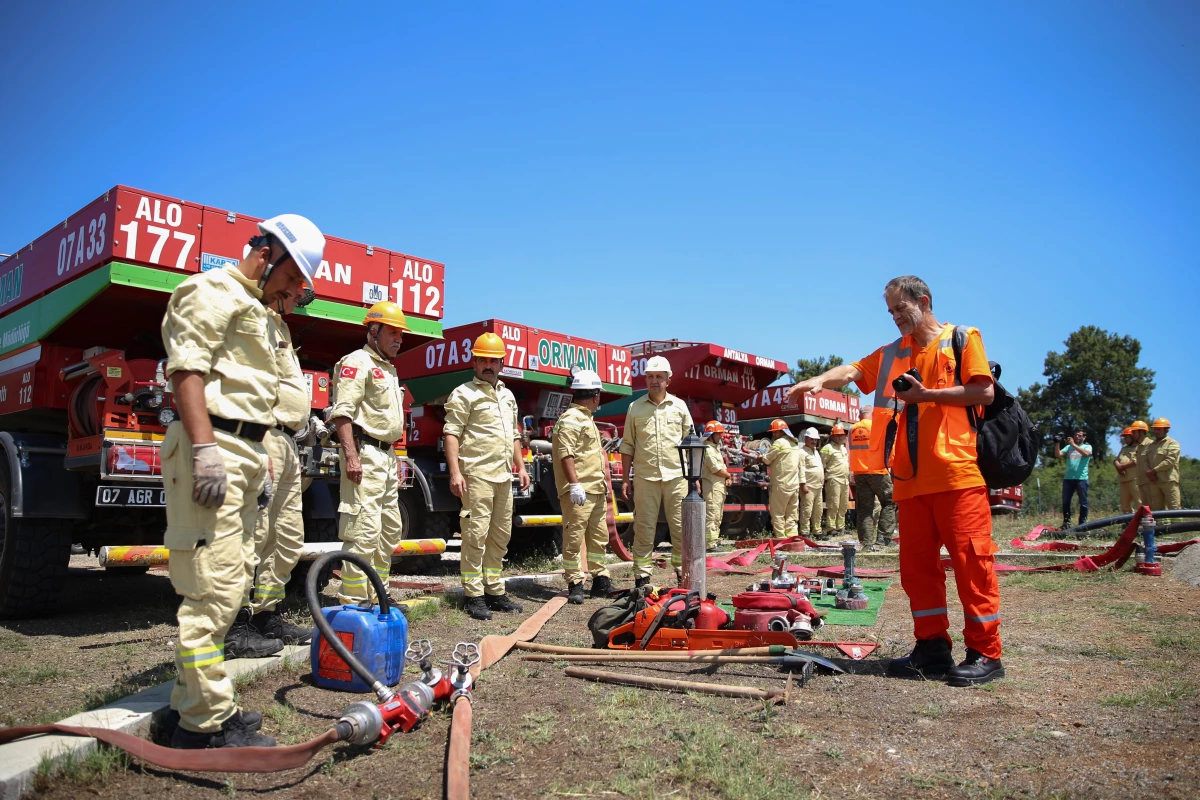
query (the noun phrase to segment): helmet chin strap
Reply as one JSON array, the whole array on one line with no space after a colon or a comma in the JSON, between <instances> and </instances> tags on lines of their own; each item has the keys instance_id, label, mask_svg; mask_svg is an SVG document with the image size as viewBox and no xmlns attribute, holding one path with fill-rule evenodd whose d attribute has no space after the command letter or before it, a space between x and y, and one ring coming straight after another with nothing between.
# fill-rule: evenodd
<instances>
[{"instance_id":1,"label":"helmet chin strap","mask_svg":"<svg viewBox=\"0 0 1200 800\"><path fill-rule=\"evenodd\" d=\"M390 358L380 350L378 343L378 332L381 327L374 327L380 324L374 322L372 328L368 330L369 341L368 343L372 350L381 358L386 361L390 361Z\"/></svg>"}]
</instances>

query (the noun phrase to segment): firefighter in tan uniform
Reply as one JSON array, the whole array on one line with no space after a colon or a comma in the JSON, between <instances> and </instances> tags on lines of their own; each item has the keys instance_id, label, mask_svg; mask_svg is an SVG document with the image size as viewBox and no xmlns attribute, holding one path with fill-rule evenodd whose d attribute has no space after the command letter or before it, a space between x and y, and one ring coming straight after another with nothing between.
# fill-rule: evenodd
<instances>
[{"instance_id":1,"label":"firefighter in tan uniform","mask_svg":"<svg viewBox=\"0 0 1200 800\"><path fill-rule=\"evenodd\" d=\"M1154 438L1146 449L1147 474L1149 481L1146 485L1145 501L1152 510L1178 510L1182 509L1179 483L1180 477L1179 465L1181 454L1181 448L1177 441L1169 436L1170 422L1165 418L1158 418L1150 426Z\"/></svg>"},{"instance_id":2,"label":"firefighter in tan uniform","mask_svg":"<svg viewBox=\"0 0 1200 800\"><path fill-rule=\"evenodd\" d=\"M604 599L613 588L605 562L605 549L608 542L607 514L607 460L593 414L600 404L601 378L595 371L583 369L574 374L571 384L573 404L558 419L552 432L552 455L554 476L562 511L564 577L568 585L568 603L582 604L584 600L583 582L585 575L583 560L586 551L587 572L592 576L591 596Z\"/></svg>"},{"instance_id":3,"label":"firefighter in tan uniform","mask_svg":"<svg viewBox=\"0 0 1200 800\"><path fill-rule=\"evenodd\" d=\"M727 488L732 482L732 477L727 468L721 445L721 440L725 432L724 425L713 419L704 426L705 450L701 479L702 495L706 504L706 550L711 551L717 548L724 511L724 504L727 493Z\"/></svg>"},{"instance_id":4,"label":"firefighter in tan uniform","mask_svg":"<svg viewBox=\"0 0 1200 800\"><path fill-rule=\"evenodd\" d=\"M682 573L682 502L688 491L677 448L685 436L695 428L685 401L667 393L672 372L669 361L661 356L652 356L647 361L644 372L649 393L632 402L627 412L620 448L624 478L622 492L626 501L633 500L635 534L632 552L634 560L635 588L649 584L659 510L663 509L669 529L672 547L671 561L678 579Z\"/></svg>"},{"instance_id":5,"label":"firefighter in tan uniform","mask_svg":"<svg viewBox=\"0 0 1200 800\"><path fill-rule=\"evenodd\" d=\"M1150 469L1147 458L1148 452L1152 439L1149 426L1143 420L1135 420L1130 426L1135 447L1136 471L1139 499L1143 505L1149 505L1149 491L1146 487L1150 484L1149 469Z\"/></svg>"},{"instance_id":6,"label":"firefighter in tan uniform","mask_svg":"<svg viewBox=\"0 0 1200 800\"><path fill-rule=\"evenodd\" d=\"M800 465L800 449L785 421L781 419L772 420L769 430L774 439L771 447L762 458L770 470L769 504L773 536L778 538L796 536L798 531L799 508L801 493L808 489Z\"/></svg>"},{"instance_id":7,"label":"firefighter in tan uniform","mask_svg":"<svg viewBox=\"0 0 1200 800\"><path fill-rule=\"evenodd\" d=\"M800 449L801 472L803 476L801 491L799 517L799 534L819 538L821 534L821 523L823 504L824 468L819 450L820 438L816 428L809 427L804 432L805 445Z\"/></svg>"},{"instance_id":8,"label":"firefighter in tan uniform","mask_svg":"<svg viewBox=\"0 0 1200 800\"><path fill-rule=\"evenodd\" d=\"M492 619L491 611L520 612L523 608L506 596L501 571L511 534L513 507L512 475L515 469L523 492L531 483L522 456L517 405L512 393L498 378L505 354L504 342L496 334L488 332L477 337L472 348L474 379L454 389L445 404L444 440L452 493L462 499L462 545L460 570L468 614L475 619Z\"/></svg>"},{"instance_id":9,"label":"firefighter in tan uniform","mask_svg":"<svg viewBox=\"0 0 1200 800\"><path fill-rule=\"evenodd\" d=\"M1120 437L1121 449L1113 463L1118 475L1120 494L1120 510L1124 513L1130 513L1134 511L1141 505L1140 494L1138 490L1136 463L1137 445L1133 442L1134 437L1132 428L1125 428Z\"/></svg>"},{"instance_id":10,"label":"firefighter in tan uniform","mask_svg":"<svg viewBox=\"0 0 1200 800\"><path fill-rule=\"evenodd\" d=\"M836 423L831 432L831 439L820 450L825 479L824 488L824 496L825 510L823 528L827 535L839 536L844 534L845 519L848 508L850 472L849 467L849 457L846 441L846 430Z\"/></svg>"},{"instance_id":11,"label":"firefighter in tan uniform","mask_svg":"<svg viewBox=\"0 0 1200 800\"><path fill-rule=\"evenodd\" d=\"M363 318L367 331L367 344L339 360L334 368L330 419L342 448L339 460L340 470L339 534L344 550L366 558L386 586L391 568L392 556L404 535L399 507L399 464L392 444L404 434L403 395L392 360L399 354L404 332L410 330L400 306L385 300L372 306ZM338 598L344 604L357 604L368 597L369 578L357 565L343 561Z\"/></svg>"},{"instance_id":12,"label":"firefighter in tan uniform","mask_svg":"<svg viewBox=\"0 0 1200 800\"><path fill-rule=\"evenodd\" d=\"M253 616L239 627L243 611L226 637L226 656L259 635L284 644L304 644L311 640L312 629L287 623L275 609L285 595L285 588L303 548L304 530L302 515L302 476L295 435L307 426L311 408L311 397L292 344L290 332L282 315L294 310L296 297L277 304L277 309L268 308L268 345L276 357L279 388L273 413L276 424L266 433L263 444L272 465L273 492L269 506L260 513L256 535L256 556L258 564L250 596L242 604Z\"/></svg>"},{"instance_id":13,"label":"firefighter in tan uniform","mask_svg":"<svg viewBox=\"0 0 1200 800\"><path fill-rule=\"evenodd\" d=\"M296 215L284 215L259 223L260 234L251 239L249 252L237 265L192 275L173 291L161 328L179 421L169 426L162 447L162 470L167 499L167 527L163 543L171 552L169 571L173 587L183 597L178 610L177 679L171 698L171 747L186 749L274 745L274 739L255 733L263 721L259 713L239 711L224 665L224 637L237 615L255 566L254 535L261 503L269 500L269 463L261 440L275 423L274 412L279 383L276 358L269 345L267 305L313 288L312 275L323 255L325 239L311 221Z\"/></svg>"}]
</instances>

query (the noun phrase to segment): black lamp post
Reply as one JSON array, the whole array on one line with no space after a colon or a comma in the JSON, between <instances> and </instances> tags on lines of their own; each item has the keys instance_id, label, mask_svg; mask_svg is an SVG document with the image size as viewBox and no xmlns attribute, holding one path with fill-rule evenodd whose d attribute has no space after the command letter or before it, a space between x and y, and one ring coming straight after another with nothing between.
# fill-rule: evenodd
<instances>
[{"instance_id":1,"label":"black lamp post","mask_svg":"<svg viewBox=\"0 0 1200 800\"><path fill-rule=\"evenodd\" d=\"M688 483L688 493L682 502L682 572L681 583L684 588L697 590L703 599L706 595L705 536L706 510L705 501L696 489L701 477L705 446L702 439L693 432L688 433L677 447L683 474Z\"/></svg>"}]
</instances>

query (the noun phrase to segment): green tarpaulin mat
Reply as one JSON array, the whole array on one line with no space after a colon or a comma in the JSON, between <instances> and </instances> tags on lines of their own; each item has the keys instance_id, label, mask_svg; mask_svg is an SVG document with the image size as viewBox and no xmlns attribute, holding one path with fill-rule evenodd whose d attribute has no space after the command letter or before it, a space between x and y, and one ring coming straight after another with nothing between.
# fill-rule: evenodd
<instances>
[{"instance_id":1,"label":"green tarpaulin mat","mask_svg":"<svg viewBox=\"0 0 1200 800\"><path fill-rule=\"evenodd\" d=\"M869 604L867 609L859 610L838 609L835 605L835 597L831 595L818 596L810 594L810 601L817 610L824 614L825 625L858 626L873 626L883 603L886 589L891 585L891 581L863 581L863 589L868 598ZM732 604L727 601L719 603L732 617L734 613ZM836 585L840 588L840 581L836 581Z\"/></svg>"}]
</instances>

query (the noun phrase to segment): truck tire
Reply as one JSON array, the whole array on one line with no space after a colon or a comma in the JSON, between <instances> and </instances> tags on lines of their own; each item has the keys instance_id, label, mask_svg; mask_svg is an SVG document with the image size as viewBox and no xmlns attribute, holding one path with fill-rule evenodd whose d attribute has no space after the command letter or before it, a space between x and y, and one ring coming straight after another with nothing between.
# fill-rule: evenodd
<instances>
[{"instance_id":1,"label":"truck tire","mask_svg":"<svg viewBox=\"0 0 1200 800\"><path fill-rule=\"evenodd\" d=\"M28 618L49 615L56 610L67 574L70 559L72 524L69 520L13 518L11 514L12 491L8 467L0 458L0 618Z\"/></svg>"},{"instance_id":2,"label":"truck tire","mask_svg":"<svg viewBox=\"0 0 1200 800\"><path fill-rule=\"evenodd\" d=\"M437 538L448 540L451 534L449 513L428 512L421 501L422 497L419 492L403 491L399 493L399 506L402 522L404 539ZM441 554L425 556L406 556L394 560L392 570L393 574L423 575L437 572L441 562Z\"/></svg>"}]
</instances>

